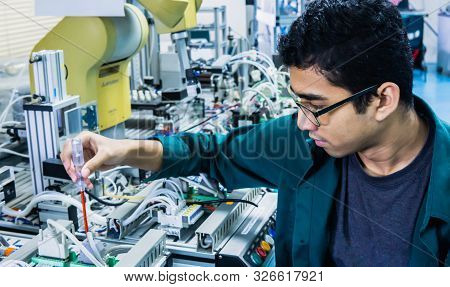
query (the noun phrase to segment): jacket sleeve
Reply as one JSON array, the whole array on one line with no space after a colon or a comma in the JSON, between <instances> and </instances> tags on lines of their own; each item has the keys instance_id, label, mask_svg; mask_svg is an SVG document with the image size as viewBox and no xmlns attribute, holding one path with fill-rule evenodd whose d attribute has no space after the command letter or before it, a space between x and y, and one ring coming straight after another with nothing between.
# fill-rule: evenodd
<instances>
[{"instance_id":1,"label":"jacket sleeve","mask_svg":"<svg viewBox=\"0 0 450 287\"><path fill-rule=\"evenodd\" d=\"M152 179L170 177L196 175L200 173L205 173L221 182L228 189L259 187L277 188L283 173L287 170L286 163L291 159L308 158L309 150L303 133L298 129L292 116L286 116L263 123L235 129L226 135L213 135L185 133L172 136L156 138L163 144L163 162L161 170L152 175ZM303 161L299 160L296 164L301 165Z\"/></svg>"}]
</instances>

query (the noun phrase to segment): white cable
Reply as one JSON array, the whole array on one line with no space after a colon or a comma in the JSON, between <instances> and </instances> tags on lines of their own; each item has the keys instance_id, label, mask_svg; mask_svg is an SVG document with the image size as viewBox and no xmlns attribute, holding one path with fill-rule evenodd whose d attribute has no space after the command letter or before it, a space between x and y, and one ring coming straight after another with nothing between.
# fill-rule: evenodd
<instances>
[{"instance_id":1,"label":"white cable","mask_svg":"<svg viewBox=\"0 0 450 287\"><path fill-rule=\"evenodd\" d=\"M181 186L176 182L175 181L170 179L166 179L165 183L167 184L168 183L173 185L179 194L180 199L183 200L183 190Z\"/></svg>"},{"instance_id":2,"label":"white cable","mask_svg":"<svg viewBox=\"0 0 450 287\"><path fill-rule=\"evenodd\" d=\"M268 71L260 64L259 63L247 60L237 60L239 61L234 61L230 63L241 64L246 64L254 66L260 70L267 79L275 85L276 85L276 81L273 77L269 75Z\"/></svg>"},{"instance_id":3,"label":"white cable","mask_svg":"<svg viewBox=\"0 0 450 287\"><path fill-rule=\"evenodd\" d=\"M153 200L153 198L146 198L131 215L126 219L122 222L123 226L127 226L128 225L139 217L139 216L143 214L143 211L150 202L159 202L165 206L168 210L170 205L168 203L160 201L161 200Z\"/></svg>"},{"instance_id":4,"label":"white cable","mask_svg":"<svg viewBox=\"0 0 450 287\"><path fill-rule=\"evenodd\" d=\"M13 94L10 99L9 103L8 104L0 116L0 129L2 129L4 124L11 123L13 122L16 123L15 121L10 121L6 122L6 120L8 113L9 109L17 102L26 98L31 98L31 95L21 96L13 100ZM0 152L6 153L26 158L30 158L29 157L28 155L19 153L9 149L3 148L0 148Z\"/></svg>"},{"instance_id":5,"label":"white cable","mask_svg":"<svg viewBox=\"0 0 450 287\"><path fill-rule=\"evenodd\" d=\"M116 184L112 179L107 176L104 176L103 178L110 182L113 186L114 194L117 194L118 193L118 189Z\"/></svg>"},{"instance_id":6,"label":"white cable","mask_svg":"<svg viewBox=\"0 0 450 287\"><path fill-rule=\"evenodd\" d=\"M209 188L214 189L213 185L212 185L204 173L200 173L200 176L207 185Z\"/></svg>"},{"instance_id":7,"label":"white cable","mask_svg":"<svg viewBox=\"0 0 450 287\"><path fill-rule=\"evenodd\" d=\"M128 166L120 166L116 167L112 169L101 172L100 175L103 176L110 173L120 170L125 169L131 169L134 167Z\"/></svg>"},{"instance_id":8,"label":"white cable","mask_svg":"<svg viewBox=\"0 0 450 287\"><path fill-rule=\"evenodd\" d=\"M278 88L278 77L277 73L278 73L275 67L264 68L263 66L262 66L264 69L263 71L259 65L252 64L255 65L261 72L266 73L263 75L270 78L268 78L273 86L274 86L276 91Z\"/></svg>"},{"instance_id":9,"label":"white cable","mask_svg":"<svg viewBox=\"0 0 450 287\"><path fill-rule=\"evenodd\" d=\"M164 195L172 199L174 202L183 200L183 197L182 197L176 192L172 190L166 188L162 188L157 190L151 195L154 197L162 195Z\"/></svg>"},{"instance_id":10,"label":"white cable","mask_svg":"<svg viewBox=\"0 0 450 287\"><path fill-rule=\"evenodd\" d=\"M89 245L91 248L93 252L93 254L100 263L102 260L102 258L96 244L92 234L93 233L89 232L87 234L87 238Z\"/></svg>"},{"instance_id":11,"label":"white cable","mask_svg":"<svg viewBox=\"0 0 450 287\"><path fill-rule=\"evenodd\" d=\"M148 188L149 192L146 197L131 215L126 219L122 222L123 226L127 226L136 219L143 214L144 210L150 202L159 202L164 205L169 213L176 210L180 206L175 203L176 198L171 197L174 195L178 195L176 191L170 190L166 188L162 188L165 183L171 183L178 187L180 192L179 196L180 202L183 200L182 190L180 186L176 182L172 180L160 179L161 180L156 180L149 184ZM166 197L160 196L162 195L166 195Z\"/></svg>"},{"instance_id":12,"label":"white cable","mask_svg":"<svg viewBox=\"0 0 450 287\"><path fill-rule=\"evenodd\" d=\"M91 253L89 251L74 235L63 226L57 222L51 219L48 219L46 224L56 229L61 232L78 247L83 254L95 265L98 267L105 267L105 264L100 261Z\"/></svg>"},{"instance_id":13,"label":"white cable","mask_svg":"<svg viewBox=\"0 0 450 287\"><path fill-rule=\"evenodd\" d=\"M164 206L164 204L158 203L156 204L154 204L148 207L140 213L137 217L141 216L141 215L151 211L151 210ZM141 225L145 224L148 220L152 218L152 216L149 216L141 222Z\"/></svg>"},{"instance_id":14,"label":"white cable","mask_svg":"<svg viewBox=\"0 0 450 287\"><path fill-rule=\"evenodd\" d=\"M80 202L71 197L67 195L60 194L55 192L47 192L36 195L24 209L20 211L17 211L5 206L2 209L2 213L9 216L16 217L24 217L28 215L36 204L43 201L60 201L67 204L75 206L77 209L82 210L82 206ZM88 216L88 220L94 223L102 225L106 225L106 218L99 215L93 212L89 209L87 212Z\"/></svg>"},{"instance_id":15,"label":"white cable","mask_svg":"<svg viewBox=\"0 0 450 287\"><path fill-rule=\"evenodd\" d=\"M105 255L105 259L106 257L106 255L112 255L110 254L116 255L122 253L128 252L133 246L131 245L121 244L123 245L117 245L113 246L106 250Z\"/></svg>"},{"instance_id":16,"label":"white cable","mask_svg":"<svg viewBox=\"0 0 450 287\"><path fill-rule=\"evenodd\" d=\"M180 177L180 179L185 181L191 185L203 190L216 196L218 195L218 192L215 190L200 184L199 184L196 182L184 177Z\"/></svg>"},{"instance_id":17,"label":"white cable","mask_svg":"<svg viewBox=\"0 0 450 287\"><path fill-rule=\"evenodd\" d=\"M140 205L139 207L143 206L139 210L139 208L135 210L132 215L123 221L121 225L126 226L130 224L135 220L145 213L148 208L143 208L147 205ZM162 206L166 207L166 210L168 210L170 206L166 203L161 201L162 200L154 200L154 202L159 202L160 205L158 206ZM153 203L152 206L154 206Z\"/></svg>"},{"instance_id":18,"label":"white cable","mask_svg":"<svg viewBox=\"0 0 450 287\"><path fill-rule=\"evenodd\" d=\"M0 148L0 153L5 153L14 155L26 158L30 158L29 157L28 155L19 153L9 149L5 148L1 147L3 148Z\"/></svg>"},{"instance_id":19,"label":"white cable","mask_svg":"<svg viewBox=\"0 0 450 287\"><path fill-rule=\"evenodd\" d=\"M23 261L17 260L5 260L1 262L0 263L0 267L30 267L32 266Z\"/></svg>"},{"instance_id":20,"label":"white cable","mask_svg":"<svg viewBox=\"0 0 450 287\"><path fill-rule=\"evenodd\" d=\"M3 128L3 125L8 125L21 124L21 122L15 121L5 121L7 122L2 122L0 126L0 128Z\"/></svg>"},{"instance_id":21,"label":"white cable","mask_svg":"<svg viewBox=\"0 0 450 287\"><path fill-rule=\"evenodd\" d=\"M255 95L254 95L248 100L247 101L245 95L242 102L242 106L244 107L244 110L246 106L248 101L250 101L257 95L258 95L264 99L267 103L272 114L272 116L275 112L275 108L272 101L264 94L260 91L256 89L250 88L246 89L244 89L243 92L245 94L249 92L253 92L257 94Z\"/></svg>"},{"instance_id":22,"label":"white cable","mask_svg":"<svg viewBox=\"0 0 450 287\"><path fill-rule=\"evenodd\" d=\"M250 50L252 51L245 51L232 57L230 60L243 58L248 57L252 58L253 57L258 58L266 63L271 67L275 67L275 66L272 60L265 54L255 50Z\"/></svg>"},{"instance_id":23,"label":"white cable","mask_svg":"<svg viewBox=\"0 0 450 287\"><path fill-rule=\"evenodd\" d=\"M264 66L264 63L258 62L254 60L250 59L243 57L245 58L241 58L231 59L227 62L225 63L227 64L240 63L238 62L245 63L254 64L254 66L256 66L262 70L267 71L275 69L269 65L269 67Z\"/></svg>"},{"instance_id":24,"label":"white cable","mask_svg":"<svg viewBox=\"0 0 450 287\"><path fill-rule=\"evenodd\" d=\"M166 208L169 214L172 214L172 210L176 210L178 206L173 201L171 198L167 197L160 196L157 196L153 197L147 197L129 217L122 222L123 226L127 226L141 215L143 214L143 211L150 202L158 202L164 205Z\"/></svg>"},{"instance_id":25,"label":"white cable","mask_svg":"<svg viewBox=\"0 0 450 287\"><path fill-rule=\"evenodd\" d=\"M25 96L21 96L11 101L10 102L6 107L3 112L0 116L0 124L3 125L3 123L6 119L9 109L17 102L26 98L31 98L31 95L27 95Z\"/></svg>"},{"instance_id":26,"label":"white cable","mask_svg":"<svg viewBox=\"0 0 450 287\"><path fill-rule=\"evenodd\" d=\"M260 91L265 88L268 88L271 92L273 96L274 96L276 101L278 101L278 94L280 93L279 89L272 84L273 83L267 82L260 82L251 87Z\"/></svg>"}]
</instances>

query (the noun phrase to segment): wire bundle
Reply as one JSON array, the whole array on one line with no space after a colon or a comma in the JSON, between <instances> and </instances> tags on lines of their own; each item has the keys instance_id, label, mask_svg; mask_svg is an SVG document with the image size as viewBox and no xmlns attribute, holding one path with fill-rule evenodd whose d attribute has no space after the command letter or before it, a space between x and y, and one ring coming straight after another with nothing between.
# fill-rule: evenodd
<instances>
[{"instance_id":1,"label":"wire bundle","mask_svg":"<svg viewBox=\"0 0 450 287\"><path fill-rule=\"evenodd\" d=\"M127 226L142 215L147 213L155 209L163 207L166 208L164 212L168 215L174 215L185 206L185 201L183 195L183 189L180 183L172 179L160 179L152 182L148 187L149 193L134 212L127 219L122 222L123 226Z\"/></svg>"}]
</instances>

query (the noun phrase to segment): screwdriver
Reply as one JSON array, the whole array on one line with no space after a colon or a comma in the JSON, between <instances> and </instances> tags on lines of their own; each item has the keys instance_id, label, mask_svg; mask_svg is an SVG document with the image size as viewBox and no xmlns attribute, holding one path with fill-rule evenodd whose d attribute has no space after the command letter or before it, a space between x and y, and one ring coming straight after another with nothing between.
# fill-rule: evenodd
<instances>
[{"instance_id":1,"label":"screwdriver","mask_svg":"<svg viewBox=\"0 0 450 287\"><path fill-rule=\"evenodd\" d=\"M86 202L84 190L85 186L84 182L82 178L81 171L84 164L84 159L82 141L78 138L72 138L72 160L76 173L77 179L76 184L80 191L84 224L84 228L87 235L89 229L88 224L86 206Z\"/></svg>"}]
</instances>

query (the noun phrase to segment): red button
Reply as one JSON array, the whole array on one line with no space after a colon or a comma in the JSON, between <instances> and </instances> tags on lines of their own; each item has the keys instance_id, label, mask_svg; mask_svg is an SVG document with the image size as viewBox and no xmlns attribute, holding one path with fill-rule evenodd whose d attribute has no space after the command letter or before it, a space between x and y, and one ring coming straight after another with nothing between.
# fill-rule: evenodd
<instances>
[{"instance_id":1,"label":"red button","mask_svg":"<svg viewBox=\"0 0 450 287\"><path fill-rule=\"evenodd\" d=\"M256 250L257 254L262 258L265 258L267 255L265 251L260 247L257 247Z\"/></svg>"}]
</instances>

